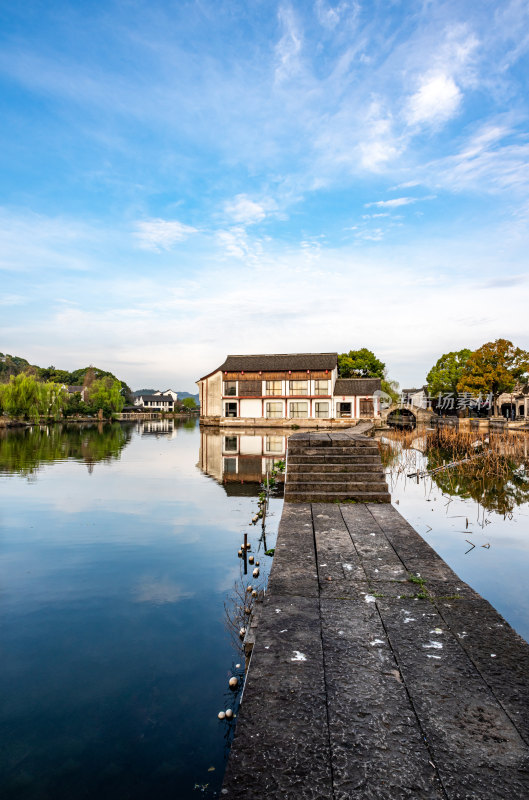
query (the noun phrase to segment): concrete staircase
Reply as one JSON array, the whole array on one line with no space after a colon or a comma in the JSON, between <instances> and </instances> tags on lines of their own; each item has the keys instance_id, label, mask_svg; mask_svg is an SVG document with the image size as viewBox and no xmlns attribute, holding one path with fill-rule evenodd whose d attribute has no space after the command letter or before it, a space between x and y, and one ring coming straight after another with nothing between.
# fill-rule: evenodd
<instances>
[{"instance_id":1,"label":"concrete staircase","mask_svg":"<svg viewBox=\"0 0 529 800\"><path fill-rule=\"evenodd\" d=\"M286 481L285 486L285 502L329 502L349 500L365 503L389 503L391 500L384 474L379 449L374 440L355 432L353 428L346 431L324 433L320 432L306 432L292 435L288 440Z\"/></svg>"}]
</instances>

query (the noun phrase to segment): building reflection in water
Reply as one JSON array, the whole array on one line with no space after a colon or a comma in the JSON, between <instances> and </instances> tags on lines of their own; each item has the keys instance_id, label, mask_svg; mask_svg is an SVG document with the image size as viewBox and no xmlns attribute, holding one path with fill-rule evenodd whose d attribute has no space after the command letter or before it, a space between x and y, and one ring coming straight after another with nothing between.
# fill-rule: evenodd
<instances>
[{"instance_id":1,"label":"building reflection in water","mask_svg":"<svg viewBox=\"0 0 529 800\"><path fill-rule=\"evenodd\" d=\"M139 435L144 436L162 436L165 438L174 439L178 434L178 426L175 426L175 422L174 419L156 419L152 420L139 420L137 423L136 430Z\"/></svg>"},{"instance_id":2,"label":"building reflection in water","mask_svg":"<svg viewBox=\"0 0 529 800\"><path fill-rule=\"evenodd\" d=\"M259 486L271 471L275 462L285 460L286 456L287 439L290 433L254 429L242 430L238 428L233 430L204 428L200 433L200 445L198 466L203 472L223 485L228 495L257 495Z\"/></svg>"}]
</instances>

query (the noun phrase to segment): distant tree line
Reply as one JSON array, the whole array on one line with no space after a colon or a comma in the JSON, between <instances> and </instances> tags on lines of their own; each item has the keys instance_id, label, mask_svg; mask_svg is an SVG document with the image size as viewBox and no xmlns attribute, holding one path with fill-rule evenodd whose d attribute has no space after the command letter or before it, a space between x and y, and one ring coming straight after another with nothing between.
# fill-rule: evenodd
<instances>
[{"instance_id":1,"label":"distant tree line","mask_svg":"<svg viewBox=\"0 0 529 800\"><path fill-rule=\"evenodd\" d=\"M85 399L83 400L80 391L70 395L61 382L39 380L35 375L24 372L10 376L9 382L0 384L0 412L15 419L38 421L41 419L54 420L74 415L93 416L101 414L108 419L123 409L125 401L121 382L112 376L95 377L96 370L88 368L82 386L85 390Z\"/></svg>"},{"instance_id":2,"label":"distant tree line","mask_svg":"<svg viewBox=\"0 0 529 800\"><path fill-rule=\"evenodd\" d=\"M45 383L49 382L63 384L68 386L85 385L85 379L88 373L91 381L104 378L111 378L119 382L122 394L126 402L133 402L133 394L130 388L125 382L118 379L112 373L93 366L89 366L72 371L58 369L53 365L45 368L30 364L27 360L21 357L0 353L0 384L8 382L12 376L16 376L23 373L30 375Z\"/></svg>"},{"instance_id":3,"label":"distant tree line","mask_svg":"<svg viewBox=\"0 0 529 800\"><path fill-rule=\"evenodd\" d=\"M459 397L465 393L475 396L491 396L495 407L500 394L512 392L517 386L527 385L529 377L529 352L514 346L511 341L502 338L486 343L474 351L467 349L452 351L441 356L426 376L430 396L449 395L457 402Z\"/></svg>"}]
</instances>

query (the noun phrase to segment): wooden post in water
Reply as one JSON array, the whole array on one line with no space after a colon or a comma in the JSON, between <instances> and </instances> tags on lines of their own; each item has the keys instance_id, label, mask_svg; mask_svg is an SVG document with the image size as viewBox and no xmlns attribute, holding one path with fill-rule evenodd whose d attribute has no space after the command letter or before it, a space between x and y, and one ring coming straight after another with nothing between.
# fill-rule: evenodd
<instances>
[{"instance_id":1,"label":"wooden post in water","mask_svg":"<svg viewBox=\"0 0 529 800\"><path fill-rule=\"evenodd\" d=\"M246 576L248 567L247 558L247 532L245 532L244 535L243 553L244 561L244 573Z\"/></svg>"}]
</instances>

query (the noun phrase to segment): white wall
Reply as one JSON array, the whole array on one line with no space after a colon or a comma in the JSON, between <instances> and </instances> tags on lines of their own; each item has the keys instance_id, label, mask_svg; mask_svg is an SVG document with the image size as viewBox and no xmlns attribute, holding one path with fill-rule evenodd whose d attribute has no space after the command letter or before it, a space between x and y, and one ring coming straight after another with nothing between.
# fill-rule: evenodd
<instances>
[{"instance_id":1,"label":"white wall","mask_svg":"<svg viewBox=\"0 0 529 800\"><path fill-rule=\"evenodd\" d=\"M262 404L260 399L249 399L245 398L240 400L239 415L241 417L262 417Z\"/></svg>"}]
</instances>

